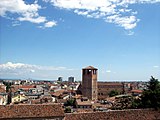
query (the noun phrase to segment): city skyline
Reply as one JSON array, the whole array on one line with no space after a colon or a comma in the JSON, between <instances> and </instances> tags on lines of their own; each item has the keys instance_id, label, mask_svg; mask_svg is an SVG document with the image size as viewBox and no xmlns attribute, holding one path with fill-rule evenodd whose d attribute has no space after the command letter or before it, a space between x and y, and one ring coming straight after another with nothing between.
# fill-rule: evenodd
<instances>
[{"instance_id":1,"label":"city skyline","mask_svg":"<svg viewBox=\"0 0 160 120\"><path fill-rule=\"evenodd\" d=\"M160 0L135 0L129 1L121 0L123 1L115 0L104 0L100 1L96 0L89 1L79 0L32 0L26 0L25 2L22 0L4 0L0 2L0 57L0 78L12 78L25 79L29 78L36 79L45 79L54 80L61 76L66 80L70 76L75 77L75 80L81 80L81 73L83 68L91 65L98 68L98 80L149 80L151 74L160 80L160 13L159 15L160 7Z\"/></svg>"}]
</instances>

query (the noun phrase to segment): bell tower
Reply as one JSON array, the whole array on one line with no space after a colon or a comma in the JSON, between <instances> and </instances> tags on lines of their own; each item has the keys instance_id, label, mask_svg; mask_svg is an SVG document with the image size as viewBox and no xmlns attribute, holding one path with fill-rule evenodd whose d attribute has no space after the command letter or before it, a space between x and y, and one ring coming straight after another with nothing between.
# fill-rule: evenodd
<instances>
[{"instance_id":1,"label":"bell tower","mask_svg":"<svg viewBox=\"0 0 160 120\"><path fill-rule=\"evenodd\" d=\"M91 100L97 100L97 75L98 69L91 66L89 66L87 67L82 69L82 95L89 98Z\"/></svg>"}]
</instances>

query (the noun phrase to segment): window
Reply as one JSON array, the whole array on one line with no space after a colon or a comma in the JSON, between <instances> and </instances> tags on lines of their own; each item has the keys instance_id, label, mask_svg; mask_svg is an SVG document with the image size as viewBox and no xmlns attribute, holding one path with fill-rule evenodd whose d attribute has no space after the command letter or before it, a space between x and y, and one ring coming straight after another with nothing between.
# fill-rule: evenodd
<instances>
[{"instance_id":1,"label":"window","mask_svg":"<svg viewBox=\"0 0 160 120\"><path fill-rule=\"evenodd\" d=\"M91 72L91 70L87 70L87 74L90 74Z\"/></svg>"},{"instance_id":2,"label":"window","mask_svg":"<svg viewBox=\"0 0 160 120\"><path fill-rule=\"evenodd\" d=\"M93 70L93 74L96 74L96 70Z\"/></svg>"},{"instance_id":3,"label":"window","mask_svg":"<svg viewBox=\"0 0 160 120\"><path fill-rule=\"evenodd\" d=\"M85 74L85 71L87 70L83 70L83 74Z\"/></svg>"}]
</instances>

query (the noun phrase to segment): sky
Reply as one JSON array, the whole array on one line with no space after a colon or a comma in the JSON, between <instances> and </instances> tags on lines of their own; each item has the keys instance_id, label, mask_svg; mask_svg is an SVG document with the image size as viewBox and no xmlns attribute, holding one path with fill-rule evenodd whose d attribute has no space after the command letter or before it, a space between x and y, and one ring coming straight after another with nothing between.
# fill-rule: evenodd
<instances>
[{"instance_id":1,"label":"sky","mask_svg":"<svg viewBox=\"0 0 160 120\"><path fill-rule=\"evenodd\" d=\"M117 80L121 81L126 80L149 80L151 75L159 79L160 79L160 6L160 0L24 0L0 0L0 78L26 79L55 80L61 75L65 81L70 76L74 76L77 81L81 80L82 78L81 72L83 67L92 66L98 68L98 81L108 81Z\"/></svg>"}]
</instances>

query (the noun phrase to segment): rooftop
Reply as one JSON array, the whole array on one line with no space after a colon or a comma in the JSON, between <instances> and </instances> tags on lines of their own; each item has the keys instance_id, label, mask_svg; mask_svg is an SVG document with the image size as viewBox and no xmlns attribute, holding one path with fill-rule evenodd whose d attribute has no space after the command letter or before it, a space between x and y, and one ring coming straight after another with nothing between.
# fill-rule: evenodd
<instances>
[{"instance_id":1,"label":"rooftop","mask_svg":"<svg viewBox=\"0 0 160 120\"><path fill-rule=\"evenodd\" d=\"M77 99L77 101L76 99L77 105L92 105L91 101L82 101L81 99Z\"/></svg>"},{"instance_id":2,"label":"rooftop","mask_svg":"<svg viewBox=\"0 0 160 120\"><path fill-rule=\"evenodd\" d=\"M46 118L51 117L49 118L54 117L64 117L64 113L63 110L59 104L45 105L39 104L36 104L32 105L14 105L0 106L0 119L8 119L12 118L12 119L16 118L14 119L22 118L20 119L29 118Z\"/></svg>"},{"instance_id":3,"label":"rooftop","mask_svg":"<svg viewBox=\"0 0 160 120\"><path fill-rule=\"evenodd\" d=\"M160 115L160 111L144 110L140 110L136 109L138 110L121 110L117 111L119 110L104 112L91 112L85 113L87 112L80 113L66 114L65 116L65 120L154 120L158 119L159 120L160 118L159 113Z\"/></svg>"},{"instance_id":4,"label":"rooftop","mask_svg":"<svg viewBox=\"0 0 160 120\"><path fill-rule=\"evenodd\" d=\"M0 85L0 93L5 93L6 92L5 87L4 85Z\"/></svg>"},{"instance_id":5,"label":"rooftop","mask_svg":"<svg viewBox=\"0 0 160 120\"><path fill-rule=\"evenodd\" d=\"M136 89L135 90L131 90L131 92L136 93L142 93L144 91Z\"/></svg>"}]
</instances>

